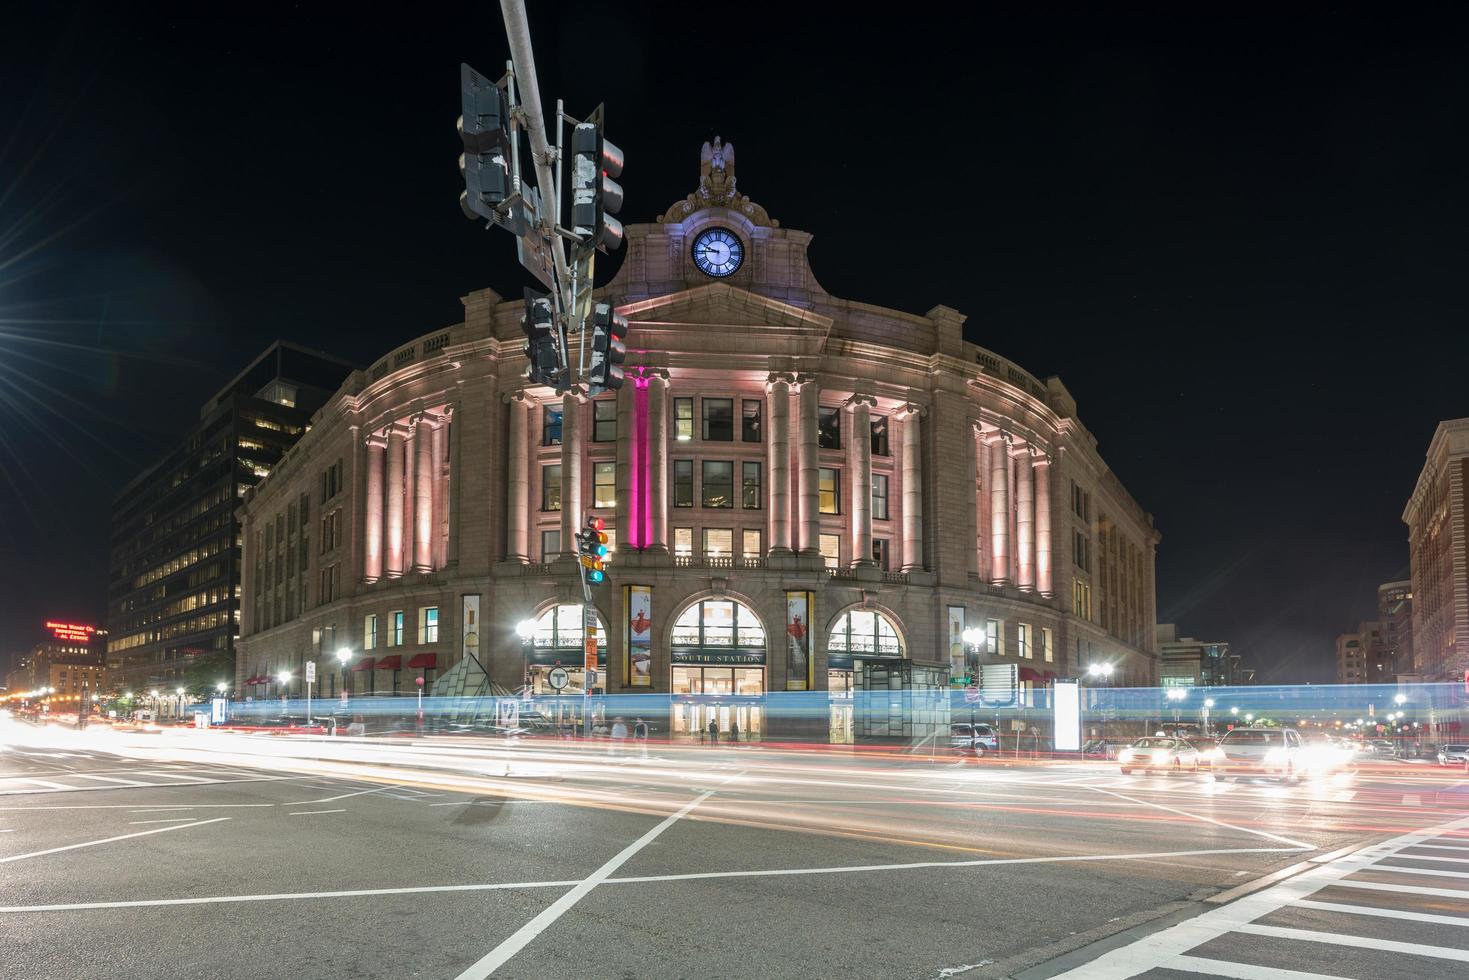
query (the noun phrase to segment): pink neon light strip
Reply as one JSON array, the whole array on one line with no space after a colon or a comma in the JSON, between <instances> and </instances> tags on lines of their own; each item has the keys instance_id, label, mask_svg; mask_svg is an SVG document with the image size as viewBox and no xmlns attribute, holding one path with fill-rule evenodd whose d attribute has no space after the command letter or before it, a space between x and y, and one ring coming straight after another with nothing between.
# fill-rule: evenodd
<instances>
[{"instance_id":1,"label":"pink neon light strip","mask_svg":"<svg viewBox=\"0 0 1469 980\"><path fill-rule=\"evenodd\" d=\"M647 473L649 463L648 408L649 397L647 377L637 377L635 384L635 394L634 448L631 470L631 492L633 513L629 515L634 548L645 549L651 542L651 507L649 499L650 477Z\"/></svg>"}]
</instances>

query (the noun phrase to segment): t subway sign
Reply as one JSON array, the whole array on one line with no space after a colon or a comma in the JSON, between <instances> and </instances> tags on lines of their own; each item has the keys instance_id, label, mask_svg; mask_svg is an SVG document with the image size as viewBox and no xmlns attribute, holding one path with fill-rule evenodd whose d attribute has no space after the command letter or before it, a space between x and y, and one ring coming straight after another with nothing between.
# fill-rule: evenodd
<instances>
[{"instance_id":1,"label":"t subway sign","mask_svg":"<svg viewBox=\"0 0 1469 980\"><path fill-rule=\"evenodd\" d=\"M45 627L52 632L54 637L61 640L87 642L91 640L96 631L95 626L47 621Z\"/></svg>"}]
</instances>

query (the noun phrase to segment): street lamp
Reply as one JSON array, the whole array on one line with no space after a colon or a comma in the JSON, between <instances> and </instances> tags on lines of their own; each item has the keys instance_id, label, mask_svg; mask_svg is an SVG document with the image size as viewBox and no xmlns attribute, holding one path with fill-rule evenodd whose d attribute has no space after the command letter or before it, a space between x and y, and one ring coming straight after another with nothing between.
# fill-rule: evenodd
<instances>
[{"instance_id":1,"label":"street lamp","mask_svg":"<svg viewBox=\"0 0 1469 980\"><path fill-rule=\"evenodd\" d=\"M1181 703L1188 697L1188 690L1185 688L1168 688L1165 694L1167 700L1173 703L1173 709L1175 721L1175 727L1180 723Z\"/></svg>"},{"instance_id":2,"label":"street lamp","mask_svg":"<svg viewBox=\"0 0 1469 980\"><path fill-rule=\"evenodd\" d=\"M227 682L219 682L216 686L216 690L220 695L224 695L228 688Z\"/></svg>"},{"instance_id":3,"label":"street lamp","mask_svg":"<svg viewBox=\"0 0 1469 980\"><path fill-rule=\"evenodd\" d=\"M1254 715L1251 713L1246 713L1245 718L1247 723L1252 723L1254 719Z\"/></svg>"},{"instance_id":4,"label":"street lamp","mask_svg":"<svg viewBox=\"0 0 1469 980\"><path fill-rule=\"evenodd\" d=\"M1398 693L1394 698L1394 702L1399 706L1403 705L1407 699L1406 695L1402 693Z\"/></svg>"}]
</instances>

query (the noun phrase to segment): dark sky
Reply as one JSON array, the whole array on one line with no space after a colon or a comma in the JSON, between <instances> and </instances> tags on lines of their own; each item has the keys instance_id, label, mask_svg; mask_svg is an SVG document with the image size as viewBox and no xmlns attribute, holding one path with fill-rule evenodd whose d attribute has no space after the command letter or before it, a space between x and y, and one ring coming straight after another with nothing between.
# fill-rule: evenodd
<instances>
[{"instance_id":1,"label":"dark sky","mask_svg":"<svg viewBox=\"0 0 1469 980\"><path fill-rule=\"evenodd\" d=\"M918 313L943 302L969 315L967 337L1071 388L1105 458L1160 527L1159 616L1195 636L1232 641L1269 679L1327 679L1334 635L1372 614L1375 585L1408 572L1402 510L1437 420L1468 415L1469 304L1464 297L1469 206L1469 37L1451 14L1365 14L1338 3L1269 14L1182 14L1135 4L1105 15L1032 2L960 19L903 3L904 17L861 13L862 5L668 4L535 3L532 22L544 95L582 113L605 100L609 134L627 153L625 219L648 220L695 187L699 144L717 133L738 145L739 185L785 226L813 232L812 267L831 293ZM247 5L235 20L188 5L60 4L8 11L0 59L0 655L32 642L44 616L104 617L109 504L115 489L171 445L209 395L278 336L367 363L401 341L460 319L459 295L485 285L510 293L525 283L508 234L483 232L458 211L457 68L462 59L495 77L508 56L497 4L329 12L323 4Z\"/></svg>"}]
</instances>

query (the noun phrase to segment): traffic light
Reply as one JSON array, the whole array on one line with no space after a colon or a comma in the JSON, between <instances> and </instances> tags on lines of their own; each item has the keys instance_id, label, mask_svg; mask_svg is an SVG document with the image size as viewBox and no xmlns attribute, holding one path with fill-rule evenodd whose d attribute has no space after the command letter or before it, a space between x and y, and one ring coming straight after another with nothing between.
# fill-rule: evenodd
<instances>
[{"instance_id":1,"label":"traffic light","mask_svg":"<svg viewBox=\"0 0 1469 980\"><path fill-rule=\"evenodd\" d=\"M599 123L581 123L574 128L572 142L573 159L572 176L572 229L590 247L612 252L620 248L624 237L623 224L613 216L623 205L623 189L614 179L622 173L623 157L621 150L604 138Z\"/></svg>"},{"instance_id":2,"label":"traffic light","mask_svg":"<svg viewBox=\"0 0 1469 980\"><path fill-rule=\"evenodd\" d=\"M591 323L592 337L589 382L594 391L609 391L621 388L624 382L624 370L622 365L625 360L627 351L624 339L628 332L628 323L625 317L618 313L608 303L596 303L593 308Z\"/></svg>"},{"instance_id":3,"label":"traffic light","mask_svg":"<svg viewBox=\"0 0 1469 980\"><path fill-rule=\"evenodd\" d=\"M601 518L588 516L584 530L577 536L579 551L579 560L588 584L598 584L603 581L608 538L605 532L605 522Z\"/></svg>"},{"instance_id":4,"label":"traffic light","mask_svg":"<svg viewBox=\"0 0 1469 980\"><path fill-rule=\"evenodd\" d=\"M522 319L522 328L526 338L523 348L530 363L527 377L533 383L560 387L563 376L556 344L557 325L550 297L527 288L524 294L524 311Z\"/></svg>"},{"instance_id":5,"label":"traffic light","mask_svg":"<svg viewBox=\"0 0 1469 980\"><path fill-rule=\"evenodd\" d=\"M510 155L511 141L510 118L505 94L497 85L465 64L461 64L461 91L462 113L458 121L458 129L465 149L459 158L459 166L466 188L460 196L461 207L467 217L493 219L496 205L507 199L511 192Z\"/></svg>"}]
</instances>

